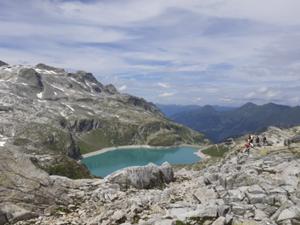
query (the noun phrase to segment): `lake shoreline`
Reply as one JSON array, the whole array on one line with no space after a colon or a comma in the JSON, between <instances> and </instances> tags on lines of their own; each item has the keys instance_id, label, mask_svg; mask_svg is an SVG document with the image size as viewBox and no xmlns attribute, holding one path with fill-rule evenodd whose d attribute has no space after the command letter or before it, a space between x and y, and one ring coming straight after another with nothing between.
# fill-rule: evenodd
<instances>
[{"instance_id":1,"label":"lake shoreline","mask_svg":"<svg viewBox=\"0 0 300 225\"><path fill-rule=\"evenodd\" d=\"M184 144L181 145L167 146L159 146L141 145L132 145L120 146L104 148L99 150L88 153L82 155L82 159L97 155L102 154L106 152L125 149L131 148L133 149L140 148L159 149L167 149L177 147L191 147L198 148L200 149L196 150L195 154L202 159L206 159L211 157L207 155L202 152L202 150L204 150L206 146Z\"/></svg>"}]
</instances>

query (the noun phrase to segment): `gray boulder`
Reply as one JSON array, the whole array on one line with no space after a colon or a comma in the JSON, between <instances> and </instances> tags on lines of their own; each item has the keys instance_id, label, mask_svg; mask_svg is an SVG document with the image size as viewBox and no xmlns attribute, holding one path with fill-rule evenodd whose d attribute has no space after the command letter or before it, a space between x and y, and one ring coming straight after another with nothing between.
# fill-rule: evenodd
<instances>
[{"instance_id":1,"label":"gray boulder","mask_svg":"<svg viewBox=\"0 0 300 225\"><path fill-rule=\"evenodd\" d=\"M10 203L0 204L1 210L4 214L3 215L3 221L8 220L8 221L13 223L17 221L23 220L30 219L37 216L36 214L30 211L18 206ZM1 225L1 220L0 223Z\"/></svg>"},{"instance_id":2,"label":"gray boulder","mask_svg":"<svg viewBox=\"0 0 300 225\"><path fill-rule=\"evenodd\" d=\"M293 206L284 210L280 213L278 218L277 221L281 221L291 219L300 219L300 207L298 206Z\"/></svg>"},{"instance_id":3,"label":"gray boulder","mask_svg":"<svg viewBox=\"0 0 300 225\"><path fill-rule=\"evenodd\" d=\"M5 213L0 210L0 225L2 225L6 223L8 223L8 219L7 218L6 213Z\"/></svg>"},{"instance_id":4,"label":"gray boulder","mask_svg":"<svg viewBox=\"0 0 300 225\"><path fill-rule=\"evenodd\" d=\"M71 200L66 194L66 189L53 183L45 172L37 168L31 161L28 156L21 153L15 149L0 148L0 160L1 158L0 168L0 223L7 220L10 222L31 218L36 216L36 212L41 212L45 207L57 204L61 205L68 204Z\"/></svg>"},{"instance_id":5,"label":"gray boulder","mask_svg":"<svg viewBox=\"0 0 300 225\"><path fill-rule=\"evenodd\" d=\"M128 189L129 187L133 187L138 189L161 188L165 186L165 184L170 182L174 180L174 174L171 165L166 162L160 166L154 165L156 164L151 163L145 166L141 166L129 167L118 171L106 177L105 180L112 183L116 183L120 185L120 187L124 189Z\"/></svg>"}]
</instances>

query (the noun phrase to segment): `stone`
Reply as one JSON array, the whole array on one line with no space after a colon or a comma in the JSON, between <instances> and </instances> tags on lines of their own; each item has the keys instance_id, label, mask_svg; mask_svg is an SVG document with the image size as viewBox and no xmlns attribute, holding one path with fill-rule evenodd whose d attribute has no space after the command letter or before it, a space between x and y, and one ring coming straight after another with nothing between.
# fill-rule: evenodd
<instances>
[{"instance_id":1,"label":"stone","mask_svg":"<svg viewBox=\"0 0 300 225\"><path fill-rule=\"evenodd\" d=\"M210 187L210 189L206 187L202 187L198 189L196 189L193 193L193 194L199 202L199 203L203 203L209 200L217 198L217 196L216 192L212 189Z\"/></svg>"},{"instance_id":2,"label":"stone","mask_svg":"<svg viewBox=\"0 0 300 225\"><path fill-rule=\"evenodd\" d=\"M114 212L112 216L111 217L112 220L118 222L122 221L126 219L126 214L123 210L119 210L115 212Z\"/></svg>"},{"instance_id":3,"label":"stone","mask_svg":"<svg viewBox=\"0 0 300 225\"><path fill-rule=\"evenodd\" d=\"M162 220L157 221L153 224L156 225L173 225L173 220L168 219L164 219Z\"/></svg>"},{"instance_id":4,"label":"stone","mask_svg":"<svg viewBox=\"0 0 300 225\"><path fill-rule=\"evenodd\" d=\"M247 212L245 211L252 210L253 210L254 206L252 205L251 205L240 203L239 203L236 202L232 204L232 210L231 208L232 213L234 213L236 215L241 215L241 216L245 214Z\"/></svg>"},{"instance_id":5,"label":"stone","mask_svg":"<svg viewBox=\"0 0 300 225\"><path fill-rule=\"evenodd\" d=\"M271 217L272 220L278 220L279 215L286 209L292 207L294 205L291 201L287 201L281 205L277 210Z\"/></svg>"},{"instance_id":6,"label":"stone","mask_svg":"<svg viewBox=\"0 0 300 225\"><path fill-rule=\"evenodd\" d=\"M25 220L37 217L37 215L33 212L23 208L11 203L0 204L0 211L2 212L2 216L4 214L6 215L6 219L10 222L14 222L13 223L21 220Z\"/></svg>"},{"instance_id":7,"label":"stone","mask_svg":"<svg viewBox=\"0 0 300 225\"><path fill-rule=\"evenodd\" d=\"M164 163L161 167L151 163L145 166L140 166L130 167L117 171L110 175L105 178L106 181L112 183L116 183L120 185L124 189L128 189L129 187L133 187L138 189L161 188L167 183L171 182L174 178L174 174L171 165L168 163Z\"/></svg>"},{"instance_id":8,"label":"stone","mask_svg":"<svg viewBox=\"0 0 300 225\"><path fill-rule=\"evenodd\" d=\"M260 203L264 203L265 199L266 199L266 195L264 194L254 194L246 193L247 198L248 198L250 203L253 204Z\"/></svg>"},{"instance_id":9,"label":"stone","mask_svg":"<svg viewBox=\"0 0 300 225\"><path fill-rule=\"evenodd\" d=\"M247 190L249 193L254 194L263 194L266 192L258 185L254 185L250 186Z\"/></svg>"},{"instance_id":10,"label":"stone","mask_svg":"<svg viewBox=\"0 0 300 225\"><path fill-rule=\"evenodd\" d=\"M220 217L211 224L213 225L225 225L226 221L225 217L222 216Z\"/></svg>"},{"instance_id":11,"label":"stone","mask_svg":"<svg viewBox=\"0 0 300 225\"><path fill-rule=\"evenodd\" d=\"M292 206L292 207L285 209L279 214L277 221L280 221L292 219L300 219L300 206Z\"/></svg>"},{"instance_id":12,"label":"stone","mask_svg":"<svg viewBox=\"0 0 300 225\"><path fill-rule=\"evenodd\" d=\"M225 197L225 200L228 202L232 202L241 201L245 198L245 194L240 190L237 189L233 190L229 190L228 192L228 196Z\"/></svg>"},{"instance_id":13,"label":"stone","mask_svg":"<svg viewBox=\"0 0 300 225\"><path fill-rule=\"evenodd\" d=\"M261 221L265 219L266 217L267 219L267 216L265 212L261 210L257 209L254 211L254 219L258 221Z\"/></svg>"}]
</instances>

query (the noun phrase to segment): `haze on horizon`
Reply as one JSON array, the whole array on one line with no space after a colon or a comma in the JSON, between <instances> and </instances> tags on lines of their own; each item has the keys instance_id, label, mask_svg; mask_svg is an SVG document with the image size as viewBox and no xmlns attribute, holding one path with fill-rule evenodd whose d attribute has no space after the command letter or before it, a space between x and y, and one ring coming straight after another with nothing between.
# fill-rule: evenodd
<instances>
[{"instance_id":1,"label":"haze on horizon","mask_svg":"<svg viewBox=\"0 0 300 225\"><path fill-rule=\"evenodd\" d=\"M0 59L10 64L36 64L41 62L59 67L93 72L102 83L112 83L121 91L139 96L153 102L167 104L228 105L237 106L247 102L262 104L270 102L291 105L300 105L300 0L201 0L84 0L0 0Z\"/></svg>"}]
</instances>

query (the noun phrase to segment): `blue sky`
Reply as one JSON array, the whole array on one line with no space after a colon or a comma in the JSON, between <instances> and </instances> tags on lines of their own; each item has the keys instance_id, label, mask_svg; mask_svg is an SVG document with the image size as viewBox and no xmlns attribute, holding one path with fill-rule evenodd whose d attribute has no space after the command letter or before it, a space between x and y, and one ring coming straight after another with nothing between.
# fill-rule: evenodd
<instances>
[{"instance_id":1,"label":"blue sky","mask_svg":"<svg viewBox=\"0 0 300 225\"><path fill-rule=\"evenodd\" d=\"M60 67L93 72L103 84L112 83L121 91L139 96L156 103L175 104L200 104L238 105L251 101L259 104L270 102L300 106L300 0L152 0L83 0L79 1L67 0L0 0L0 59L11 64L36 64L41 62Z\"/></svg>"}]
</instances>

